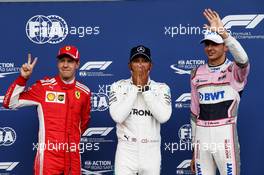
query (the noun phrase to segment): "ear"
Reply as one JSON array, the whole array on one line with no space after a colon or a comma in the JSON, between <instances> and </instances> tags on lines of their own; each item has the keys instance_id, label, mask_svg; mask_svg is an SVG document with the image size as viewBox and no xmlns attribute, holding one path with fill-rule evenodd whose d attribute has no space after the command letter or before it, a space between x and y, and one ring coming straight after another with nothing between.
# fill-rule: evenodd
<instances>
[{"instance_id":1,"label":"ear","mask_svg":"<svg viewBox=\"0 0 264 175\"><path fill-rule=\"evenodd\" d=\"M131 63L128 63L128 68L132 71Z\"/></svg>"},{"instance_id":2,"label":"ear","mask_svg":"<svg viewBox=\"0 0 264 175\"><path fill-rule=\"evenodd\" d=\"M76 69L79 69L80 65L80 61L78 61L76 65Z\"/></svg>"},{"instance_id":3,"label":"ear","mask_svg":"<svg viewBox=\"0 0 264 175\"><path fill-rule=\"evenodd\" d=\"M152 62L151 64L150 62L149 70L150 72L153 66Z\"/></svg>"},{"instance_id":4,"label":"ear","mask_svg":"<svg viewBox=\"0 0 264 175\"><path fill-rule=\"evenodd\" d=\"M59 70L59 60L57 58L57 67Z\"/></svg>"},{"instance_id":5,"label":"ear","mask_svg":"<svg viewBox=\"0 0 264 175\"><path fill-rule=\"evenodd\" d=\"M225 44L224 46L224 51L227 52L228 50L228 48Z\"/></svg>"}]
</instances>

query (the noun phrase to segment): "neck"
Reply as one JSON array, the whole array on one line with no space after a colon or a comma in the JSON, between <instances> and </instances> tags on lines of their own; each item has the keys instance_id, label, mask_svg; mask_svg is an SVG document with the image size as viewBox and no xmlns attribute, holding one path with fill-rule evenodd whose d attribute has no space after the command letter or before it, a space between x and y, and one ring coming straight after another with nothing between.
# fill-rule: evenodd
<instances>
[{"instance_id":1,"label":"neck","mask_svg":"<svg viewBox=\"0 0 264 175\"><path fill-rule=\"evenodd\" d=\"M60 75L61 80L66 84L72 84L74 82L75 78L75 77L68 78L64 78L61 76Z\"/></svg>"}]
</instances>

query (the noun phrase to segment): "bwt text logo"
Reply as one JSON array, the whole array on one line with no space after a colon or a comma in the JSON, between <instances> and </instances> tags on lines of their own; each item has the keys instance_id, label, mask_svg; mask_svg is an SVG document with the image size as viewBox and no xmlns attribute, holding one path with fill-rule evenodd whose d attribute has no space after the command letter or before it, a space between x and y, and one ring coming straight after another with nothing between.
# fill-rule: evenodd
<instances>
[{"instance_id":1,"label":"bwt text logo","mask_svg":"<svg viewBox=\"0 0 264 175\"><path fill-rule=\"evenodd\" d=\"M101 32L99 30L99 26L94 27L90 26L86 27L82 26L77 27L75 26L68 27L67 23L66 22L62 17L55 15L43 16L45 15L36 15L29 19L26 24L26 33L28 38L34 43L39 44L43 44L47 43L52 44L57 44L61 42L65 39L68 34L74 35L78 35L78 37L83 37L87 35L97 35Z\"/></svg>"},{"instance_id":2,"label":"bwt text logo","mask_svg":"<svg viewBox=\"0 0 264 175\"><path fill-rule=\"evenodd\" d=\"M189 93L183 93L181 96L176 99L175 104L175 108L189 108L190 106L191 94Z\"/></svg>"},{"instance_id":3,"label":"bwt text logo","mask_svg":"<svg viewBox=\"0 0 264 175\"><path fill-rule=\"evenodd\" d=\"M181 59L180 61L179 59L177 63L170 66L170 68L174 70L176 74L181 74L179 75L187 74L191 74L191 70L199 66L200 65L201 65L205 64L205 60L185 60Z\"/></svg>"},{"instance_id":4,"label":"bwt text logo","mask_svg":"<svg viewBox=\"0 0 264 175\"><path fill-rule=\"evenodd\" d=\"M19 163L20 162L0 162L0 170L12 171Z\"/></svg>"},{"instance_id":5,"label":"bwt text logo","mask_svg":"<svg viewBox=\"0 0 264 175\"><path fill-rule=\"evenodd\" d=\"M225 28L228 29L229 29L234 26L245 26L245 28L250 29L254 28L263 20L264 16L264 14L255 14L251 15L231 15L225 16L222 20L223 23Z\"/></svg>"},{"instance_id":6,"label":"bwt text logo","mask_svg":"<svg viewBox=\"0 0 264 175\"><path fill-rule=\"evenodd\" d=\"M191 161L190 159L186 160L185 160L180 163L177 167L176 174L195 174L193 173L192 173L190 169Z\"/></svg>"},{"instance_id":7,"label":"bwt text logo","mask_svg":"<svg viewBox=\"0 0 264 175\"><path fill-rule=\"evenodd\" d=\"M108 109L109 107L109 100L110 86L112 85L99 85L99 88L98 93L92 92L91 100L91 104L92 106L91 111L104 111Z\"/></svg>"},{"instance_id":8,"label":"bwt text logo","mask_svg":"<svg viewBox=\"0 0 264 175\"><path fill-rule=\"evenodd\" d=\"M191 143L192 139L192 135L191 130L192 132L191 126L190 124L186 124L184 125L179 129L178 134L179 137L182 142L187 142Z\"/></svg>"},{"instance_id":9,"label":"bwt text logo","mask_svg":"<svg viewBox=\"0 0 264 175\"><path fill-rule=\"evenodd\" d=\"M15 142L16 138L16 132L14 131L15 130L9 127L5 127L1 128L0 126L0 146L10 146Z\"/></svg>"},{"instance_id":10,"label":"bwt text logo","mask_svg":"<svg viewBox=\"0 0 264 175\"><path fill-rule=\"evenodd\" d=\"M201 170L201 165L198 163L196 163L196 167L197 175L202 175L203 174Z\"/></svg>"},{"instance_id":11,"label":"bwt text logo","mask_svg":"<svg viewBox=\"0 0 264 175\"><path fill-rule=\"evenodd\" d=\"M222 99L224 98L225 91L218 91L220 92L206 93L199 93L200 99L200 101L209 101L213 100L211 101Z\"/></svg>"},{"instance_id":12,"label":"bwt text logo","mask_svg":"<svg viewBox=\"0 0 264 175\"><path fill-rule=\"evenodd\" d=\"M226 164L227 168L227 175L232 175L233 174L232 171L233 173L232 164L230 163L228 163Z\"/></svg>"},{"instance_id":13,"label":"bwt text logo","mask_svg":"<svg viewBox=\"0 0 264 175\"><path fill-rule=\"evenodd\" d=\"M89 61L87 62L81 67L79 72L79 76L83 77L90 76L113 76L113 74L107 74L102 71L105 71L112 63L112 61ZM94 71L91 71L92 70Z\"/></svg>"},{"instance_id":14,"label":"bwt text logo","mask_svg":"<svg viewBox=\"0 0 264 175\"><path fill-rule=\"evenodd\" d=\"M94 127L92 128L88 128L84 133L82 136L86 136L88 137L93 135L106 136L115 128L112 127Z\"/></svg>"}]
</instances>

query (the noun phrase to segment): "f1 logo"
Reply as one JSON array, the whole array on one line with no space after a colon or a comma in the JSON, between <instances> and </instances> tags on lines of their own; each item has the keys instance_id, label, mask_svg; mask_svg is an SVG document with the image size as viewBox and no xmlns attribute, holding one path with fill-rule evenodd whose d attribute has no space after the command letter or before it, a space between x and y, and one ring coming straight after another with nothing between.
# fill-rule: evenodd
<instances>
[{"instance_id":1,"label":"f1 logo","mask_svg":"<svg viewBox=\"0 0 264 175\"><path fill-rule=\"evenodd\" d=\"M88 70L95 69L104 70L113 62L111 61L88 61L90 62L86 62L80 69L81 70Z\"/></svg>"},{"instance_id":2,"label":"f1 logo","mask_svg":"<svg viewBox=\"0 0 264 175\"><path fill-rule=\"evenodd\" d=\"M231 15L225 16L222 20L223 23L225 28L228 29L229 29L233 26L246 26L245 28L249 29L250 28L254 28L263 20L264 16L264 14L254 14L252 15Z\"/></svg>"},{"instance_id":3,"label":"f1 logo","mask_svg":"<svg viewBox=\"0 0 264 175\"><path fill-rule=\"evenodd\" d=\"M176 167L179 168L186 168L190 167L191 161L192 160L188 159L183 161Z\"/></svg>"},{"instance_id":4,"label":"f1 logo","mask_svg":"<svg viewBox=\"0 0 264 175\"><path fill-rule=\"evenodd\" d=\"M20 162L0 162L0 170L4 170L9 171L13 170L19 163Z\"/></svg>"},{"instance_id":5,"label":"f1 logo","mask_svg":"<svg viewBox=\"0 0 264 175\"><path fill-rule=\"evenodd\" d=\"M91 127L93 128L88 128L82 136L91 136L97 134L95 135L105 136L109 134L113 129L113 127Z\"/></svg>"},{"instance_id":6,"label":"f1 logo","mask_svg":"<svg viewBox=\"0 0 264 175\"><path fill-rule=\"evenodd\" d=\"M176 99L176 102L185 102L189 100L191 100L191 94L189 93L183 93L181 96Z\"/></svg>"}]
</instances>

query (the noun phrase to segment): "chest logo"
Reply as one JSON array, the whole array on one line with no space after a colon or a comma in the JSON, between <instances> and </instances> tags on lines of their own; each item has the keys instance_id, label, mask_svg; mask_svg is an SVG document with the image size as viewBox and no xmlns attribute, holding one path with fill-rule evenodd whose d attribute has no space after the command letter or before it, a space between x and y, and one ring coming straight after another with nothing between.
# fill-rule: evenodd
<instances>
[{"instance_id":1,"label":"chest logo","mask_svg":"<svg viewBox=\"0 0 264 175\"><path fill-rule=\"evenodd\" d=\"M55 93L47 93L47 100L50 101L54 101L55 99Z\"/></svg>"},{"instance_id":2,"label":"chest logo","mask_svg":"<svg viewBox=\"0 0 264 175\"><path fill-rule=\"evenodd\" d=\"M200 101L213 101L217 100L224 99L225 91L219 91L219 92L203 93L199 93L200 99Z\"/></svg>"},{"instance_id":3,"label":"chest logo","mask_svg":"<svg viewBox=\"0 0 264 175\"><path fill-rule=\"evenodd\" d=\"M58 97L58 101L64 101L64 97L65 98L63 94L59 94Z\"/></svg>"},{"instance_id":4,"label":"chest logo","mask_svg":"<svg viewBox=\"0 0 264 175\"><path fill-rule=\"evenodd\" d=\"M58 103L65 104L65 100L66 94L63 92L62 92L46 91L45 102L52 103Z\"/></svg>"},{"instance_id":5,"label":"chest logo","mask_svg":"<svg viewBox=\"0 0 264 175\"><path fill-rule=\"evenodd\" d=\"M81 93L80 95L80 91L75 91L75 97L78 99L80 99Z\"/></svg>"},{"instance_id":6,"label":"chest logo","mask_svg":"<svg viewBox=\"0 0 264 175\"><path fill-rule=\"evenodd\" d=\"M226 79L226 74L220 77L218 77L218 81L222 81L222 80Z\"/></svg>"}]
</instances>

